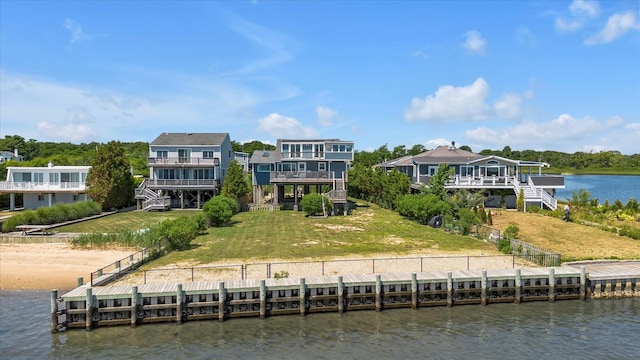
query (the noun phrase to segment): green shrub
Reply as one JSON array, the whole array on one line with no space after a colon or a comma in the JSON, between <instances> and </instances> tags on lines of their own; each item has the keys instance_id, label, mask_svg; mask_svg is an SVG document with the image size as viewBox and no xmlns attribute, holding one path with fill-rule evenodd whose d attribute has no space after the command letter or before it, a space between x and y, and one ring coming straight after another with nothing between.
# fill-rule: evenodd
<instances>
[{"instance_id":1,"label":"green shrub","mask_svg":"<svg viewBox=\"0 0 640 360\"><path fill-rule=\"evenodd\" d=\"M157 231L157 235L160 241L165 242L170 250L184 250L189 248L190 242L198 236L200 231L199 228L199 222L197 218L188 218L169 219L165 220L158 225Z\"/></svg>"},{"instance_id":2,"label":"green shrub","mask_svg":"<svg viewBox=\"0 0 640 360\"><path fill-rule=\"evenodd\" d=\"M308 194L302 197L300 204L301 208L306 214L311 215L322 215L331 211L332 205L330 201L327 197L316 193ZM324 203L324 208L322 207Z\"/></svg>"},{"instance_id":3,"label":"green shrub","mask_svg":"<svg viewBox=\"0 0 640 360\"><path fill-rule=\"evenodd\" d=\"M503 253L507 254L511 254L511 250L510 239L505 238L501 238L498 242L498 249Z\"/></svg>"},{"instance_id":4,"label":"green shrub","mask_svg":"<svg viewBox=\"0 0 640 360\"><path fill-rule=\"evenodd\" d=\"M621 228L618 233L619 235L629 237L633 239L639 240L640 238L640 229L635 229L630 227L625 224Z\"/></svg>"},{"instance_id":5,"label":"green shrub","mask_svg":"<svg viewBox=\"0 0 640 360\"><path fill-rule=\"evenodd\" d=\"M520 211L524 211L524 190L522 189L520 189L519 194L516 201L517 210Z\"/></svg>"},{"instance_id":6,"label":"green shrub","mask_svg":"<svg viewBox=\"0 0 640 360\"><path fill-rule=\"evenodd\" d=\"M232 217L236 212L238 208L238 203L234 200L224 196L216 196L205 203L202 209L210 226L218 227L223 225L229 223Z\"/></svg>"},{"instance_id":7,"label":"green shrub","mask_svg":"<svg viewBox=\"0 0 640 360\"><path fill-rule=\"evenodd\" d=\"M101 208L99 204L91 201L86 201L73 204L58 204L51 207L41 207L35 210L25 210L15 214L10 218L4 221L2 225L2 231L7 232L14 231L18 225L48 225L55 224L90 216L96 215L101 213Z\"/></svg>"},{"instance_id":8,"label":"green shrub","mask_svg":"<svg viewBox=\"0 0 640 360\"><path fill-rule=\"evenodd\" d=\"M515 239L518 237L519 233L519 228L517 224L513 223L512 223L508 225L504 231L504 238L507 239Z\"/></svg>"}]
</instances>

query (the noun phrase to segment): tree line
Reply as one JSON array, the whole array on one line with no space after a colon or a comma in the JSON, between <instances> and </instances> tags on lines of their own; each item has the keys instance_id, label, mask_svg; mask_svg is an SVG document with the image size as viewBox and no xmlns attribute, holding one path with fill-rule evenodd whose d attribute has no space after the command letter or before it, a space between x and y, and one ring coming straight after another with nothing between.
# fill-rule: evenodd
<instances>
[{"instance_id":1,"label":"tree line","mask_svg":"<svg viewBox=\"0 0 640 360\"><path fill-rule=\"evenodd\" d=\"M482 149L478 154L483 155L495 155L515 160L544 162L549 163L551 167L545 171L553 173L615 174L640 174L640 153L631 155L623 155L619 151L585 152L566 153L550 150L541 151L531 150L513 150L508 145L501 150ZM427 150L424 146L418 145L408 148L404 145L399 145L390 150L387 143L372 151L356 151L354 158L354 163L369 167L379 163L407 156L417 155ZM469 146L464 145L457 148L473 152Z\"/></svg>"}]
</instances>

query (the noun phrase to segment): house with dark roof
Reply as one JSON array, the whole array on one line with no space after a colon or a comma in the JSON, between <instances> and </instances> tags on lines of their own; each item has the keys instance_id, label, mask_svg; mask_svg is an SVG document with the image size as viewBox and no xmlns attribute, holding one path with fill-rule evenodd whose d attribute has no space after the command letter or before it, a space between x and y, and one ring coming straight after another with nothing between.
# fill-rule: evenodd
<instances>
[{"instance_id":1,"label":"house with dark roof","mask_svg":"<svg viewBox=\"0 0 640 360\"><path fill-rule=\"evenodd\" d=\"M144 181L136 190L136 198L138 202L138 208L145 210L163 210L171 207L178 208L199 208L208 200L218 193L224 181L229 164L235 158L229 134L225 133L162 133L149 144L149 154L147 165L150 171L150 177Z\"/></svg>"},{"instance_id":2,"label":"house with dark roof","mask_svg":"<svg viewBox=\"0 0 640 360\"><path fill-rule=\"evenodd\" d=\"M489 194L486 206L497 206L504 200L508 207L515 207L516 199L523 190L525 206L534 205L554 210L558 207L554 191L565 187L563 176L547 175L542 175L542 168L549 167L549 163L507 159L503 157L493 155L487 156L456 148L454 143L450 146L441 146L414 156L409 156L385 162L377 165L386 170L396 169L411 178L413 188L417 189L421 186L428 186L431 178L436 174L441 164L447 164L454 171L445 186L449 189L459 189L482 190ZM504 197L505 189L508 194Z\"/></svg>"},{"instance_id":3,"label":"house with dark roof","mask_svg":"<svg viewBox=\"0 0 640 360\"><path fill-rule=\"evenodd\" d=\"M337 139L277 139L276 150L268 151L257 150L253 153L249 161L252 173L253 195L254 204L268 204L276 206L284 204L290 204L294 210L298 209L299 202L303 196L312 192L326 194L333 203L335 212L344 210L347 203L347 185L348 181L347 172L350 168L354 157L354 142ZM270 194L265 191L267 184L271 190Z\"/></svg>"}]
</instances>

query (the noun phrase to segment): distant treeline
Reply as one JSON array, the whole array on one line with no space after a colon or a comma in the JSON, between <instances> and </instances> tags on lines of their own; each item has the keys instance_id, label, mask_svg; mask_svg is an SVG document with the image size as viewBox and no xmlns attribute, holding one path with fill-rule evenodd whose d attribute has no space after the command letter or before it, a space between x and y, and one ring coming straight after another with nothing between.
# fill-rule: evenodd
<instances>
[{"instance_id":1,"label":"distant treeline","mask_svg":"<svg viewBox=\"0 0 640 360\"><path fill-rule=\"evenodd\" d=\"M549 150L545 151L525 150L520 151L512 150L508 145L501 150L484 149L477 153L484 155L494 155L516 160L545 162L550 164L550 168L543 170L552 173L604 174L631 174L640 175L640 154L624 155L617 151L606 151L594 153L578 152L572 154ZM428 150L423 145L415 145L409 149L403 145L397 146L390 150L386 144L373 151L356 151L354 162L366 166L371 166L386 161L410 155L415 155ZM458 148L474 152L469 146L463 145Z\"/></svg>"},{"instance_id":2,"label":"distant treeline","mask_svg":"<svg viewBox=\"0 0 640 360\"><path fill-rule=\"evenodd\" d=\"M544 170L552 173L629 174L640 174L640 154L624 155L617 151L606 151L594 153L578 152L571 154L556 151L512 150L508 145L501 150L484 149L477 153L484 155L495 155L517 160L548 162L552 167ZM0 139L0 150L13 152L16 148L20 155L24 156L25 162L21 164L7 162L0 164L0 180L6 179L6 166L45 166L50 161L57 165L90 165L97 147L104 144L95 142L76 144L65 142L60 143L50 142L39 142L33 139L26 140L18 135L6 135L4 139ZM386 144L373 151L356 151L354 163L366 166L370 166L386 161L410 155L415 155L428 150L422 145L415 145L409 148L403 145L397 146L390 150ZM148 142L121 142L129 159L135 175L149 176L149 170L146 166L149 146ZM258 141L242 143L232 141L233 150L251 154L256 150L274 150L276 146ZM458 148L473 152L469 146L463 145Z\"/></svg>"}]
</instances>

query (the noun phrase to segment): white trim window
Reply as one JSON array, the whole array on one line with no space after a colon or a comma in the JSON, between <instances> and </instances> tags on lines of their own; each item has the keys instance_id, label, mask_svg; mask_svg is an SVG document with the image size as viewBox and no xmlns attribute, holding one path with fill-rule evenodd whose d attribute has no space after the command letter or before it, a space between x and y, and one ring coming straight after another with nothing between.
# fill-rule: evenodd
<instances>
[{"instance_id":1,"label":"white trim window","mask_svg":"<svg viewBox=\"0 0 640 360\"><path fill-rule=\"evenodd\" d=\"M318 171L327 171L327 163L325 162L318 162Z\"/></svg>"},{"instance_id":2,"label":"white trim window","mask_svg":"<svg viewBox=\"0 0 640 360\"><path fill-rule=\"evenodd\" d=\"M215 156L215 152L213 151L203 151L202 154L203 159L213 159Z\"/></svg>"},{"instance_id":3,"label":"white trim window","mask_svg":"<svg viewBox=\"0 0 640 360\"><path fill-rule=\"evenodd\" d=\"M306 171L306 162L299 162L298 165L298 170L299 172L303 172Z\"/></svg>"},{"instance_id":4,"label":"white trim window","mask_svg":"<svg viewBox=\"0 0 640 360\"><path fill-rule=\"evenodd\" d=\"M168 158L168 151L166 150L159 150L155 152L157 153L156 154L157 158L161 158L165 159Z\"/></svg>"},{"instance_id":5,"label":"white trim window","mask_svg":"<svg viewBox=\"0 0 640 360\"><path fill-rule=\"evenodd\" d=\"M269 164L258 164L257 169L258 172L270 172L271 170L271 165Z\"/></svg>"}]
</instances>

